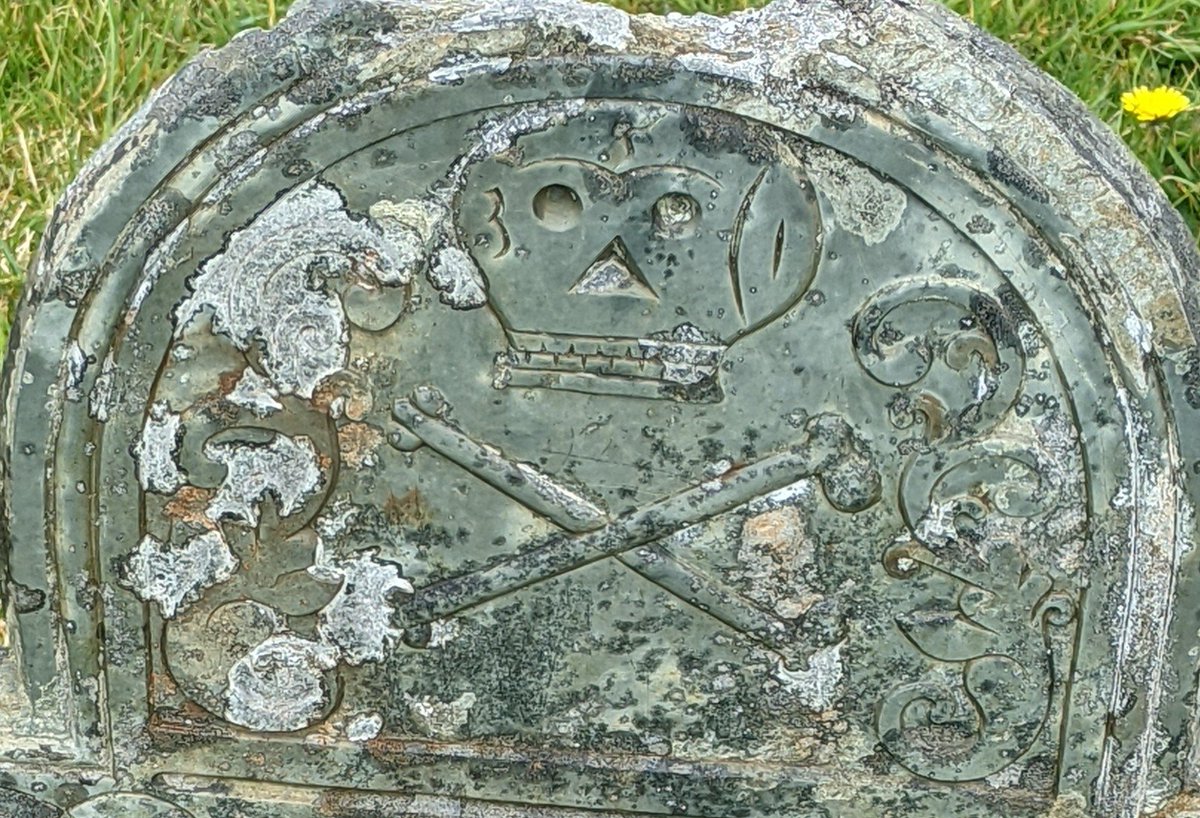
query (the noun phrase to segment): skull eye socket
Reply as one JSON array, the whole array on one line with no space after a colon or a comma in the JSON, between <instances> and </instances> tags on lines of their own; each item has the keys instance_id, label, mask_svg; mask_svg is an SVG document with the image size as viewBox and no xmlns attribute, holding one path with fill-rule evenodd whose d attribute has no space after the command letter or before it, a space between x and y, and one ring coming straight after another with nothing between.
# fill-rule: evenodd
<instances>
[{"instance_id":1,"label":"skull eye socket","mask_svg":"<svg viewBox=\"0 0 1200 818\"><path fill-rule=\"evenodd\" d=\"M558 231L568 230L577 225L582 215L583 206L579 196L572 188L558 184L551 184L540 189L535 195L532 202L533 215L549 230Z\"/></svg>"},{"instance_id":2,"label":"skull eye socket","mask_svg":"<svg viewBox=\"0 0 1200 818\"><path fill-rule=\"evenodd\" d=\"M677 237L692 227L698 221L700 214L700 205L694 197L684 193L669 193L660 197L651 208L655 232L659 237Z\"/></svg>"}]
</instances>

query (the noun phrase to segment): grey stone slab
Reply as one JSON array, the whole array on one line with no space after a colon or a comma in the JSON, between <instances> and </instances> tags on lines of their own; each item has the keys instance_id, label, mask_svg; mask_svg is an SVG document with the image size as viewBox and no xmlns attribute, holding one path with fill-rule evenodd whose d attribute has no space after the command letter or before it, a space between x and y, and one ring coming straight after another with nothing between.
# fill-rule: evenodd
<instances>
[{"instance_id":1,"label":"grey stone slab","mask_svg":"<svg viewBox=\"0 0 1200 818\"><path fill-rule=\"evenodd\" d=\"M1195 245L1150 178L1080 103L1001 44L929 3L894 0L786 0L730 18L638 16L574 2L308 0L273 31L248 33L182 68L87 165L55 211L19 312L5 369L2 438L5 646L0 658L0 814L23 816L194 818L337 816L593 818L639 815L838 817L1176 815L1195 809L1197 586L1194 515L1200 402Z\"/></svg>"}]
</instances>

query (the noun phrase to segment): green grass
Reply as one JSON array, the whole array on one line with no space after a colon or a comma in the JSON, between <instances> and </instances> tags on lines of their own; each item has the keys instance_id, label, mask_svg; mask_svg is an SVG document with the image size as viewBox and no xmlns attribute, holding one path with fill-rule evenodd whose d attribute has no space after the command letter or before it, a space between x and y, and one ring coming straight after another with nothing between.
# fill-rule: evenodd
<instances>
[{"instance_id":1,"label":"green grass","mask_svg":"<svg viewBox=\"0 0 1200 818\"><path fill-rule=\"evenodd\" d=\"M90 153L137 107L150 91L203 45L220 45L244 27L272 25L284 11L286 0L13 0L0 4L0 348L7 330L6 320L53 203ZM1200 113L1186 114L1169 123L1146 128L1121 114L1119 93L1137 85L1174 84L1200 100L1200 15L1195 0L946 0L949 6L1010 43L1080 96L1098 116L1118 130L1156 177L1195 233L1200 230ZM610 0L615 5L638 12L678 11L719 13L762 4L762 0Z\"/></svg>"}]
</instances>

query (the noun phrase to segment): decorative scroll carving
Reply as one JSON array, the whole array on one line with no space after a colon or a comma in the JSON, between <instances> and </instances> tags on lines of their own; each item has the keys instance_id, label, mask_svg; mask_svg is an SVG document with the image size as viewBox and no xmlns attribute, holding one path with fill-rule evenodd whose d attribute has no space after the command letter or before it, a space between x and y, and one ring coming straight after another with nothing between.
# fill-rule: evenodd
<instances>
[{"instance_id":1,"label":"decorative scroll carving","mask_svg":"<svg viewBox=\"0 0 1200 818\"><path fill-rule=\"evenodd\" d=\"M279 392L311 398L319 382L345 368L347 350L347 315L341 299L330 289L334 285L350 295L351 319L357 318L371 328L386 327L398 317L403 301L386 317L369 307L370 295L410 284L418 251L410 234L388 214L378 220L351 220L337 189L316 182L296 188L262 212L248 227L231 235L226 250L203 264L191 283L193 294L176 308L175 325L180 334L202 313L210 313L213 329L231 340L242 352L260 346L262 368Z\"/></svg>"},{"instance_id":2,"label":"decorative scroll carving","mask_svg":"<svg viewBox=\"0 0 1200 818\"><path fill-rule=\"evenodd\" d=\"M980 779L1004 769L1026 752L1046 727L1057 660L1051 631L1069 626L1075 618L1076 602L1073 593L1044 571L1053 561L1053 548L1042 525L1049 515L1069 513L1046 451L998 436L947 451L938 449L916 458L906 471L901 500L913 536L890 546L883 561L891 577L915 586L917 606L895 618L902 637L930 663L924 679L901 683L885 693L878 720L881 742L900 763L917 774L945 782Z\"/></svg>"},{"instance_id":3,"label":"decorative scroll carving","mask_svg":"<svg viewBox=\"0 0 1200 818\"><path fill-rule=\"evenodd\" d=\"M877 725L883 746L908 770L939 781L978 780L1006 768L1033 746L1048 718L1055 675L1052 629L1069 626L1075 615L1075 599L1050 570L1066 542L1078 534L1081 499L1065 484L1074 480L1075 444L1067 422L1056 415L1004 424L1017 407L1027 365L1027 348L1037 349L1036 331L1011 298L1003 300L958 281L920 279L896 284L872 298L856 316L852 330L857 361L880 383L900 389L887 404L890 421L901 429L924 423L924 436L907 447L912 452L897 499L908 531L883 554L887 574L911 587L912 607L894 619L902 638L928 663L922 678L903 682L884 693ZM1045 522L1052 516L1061 522L1057 531ZM1003 425L1023 431L999 431Z\"/></svg>"},{"instance_id":4,"label":"decorative scroll carving","mask_svg":"<svg viewBox=\"0 0 1200 818\"><path fill-rule=\"evenodd\" d=\"M1000 301L982 291L952 282L923 279L899 283L875 296L858 312L852 329L855 352L860 364L878 382L901 389L888 406L890 420L901 429L922 421L925 425L924 437L931 442L949 439L963 440L984 435L995 426L1016 400L1024 372L1024 353L1019 333L1023 325Z\"/></svg>"}]
</instances>

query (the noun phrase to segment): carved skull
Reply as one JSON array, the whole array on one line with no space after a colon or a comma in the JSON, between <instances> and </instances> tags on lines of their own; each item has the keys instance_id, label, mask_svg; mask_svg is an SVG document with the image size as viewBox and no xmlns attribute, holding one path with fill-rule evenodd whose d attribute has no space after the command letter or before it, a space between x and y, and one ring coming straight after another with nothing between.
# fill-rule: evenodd
<instances>
[{"instance_id":1,"label":"carved skull","mask_svg":"<svg viewBox=\"0 0 1200 818\"><path fill-rule=\"evenodd\" d=\"M555 386L576 391L696 400L720 399L714 385L720 358L729 344L786 313L811 282L820 233L816 201L791 149L776 134L697 109L657 106L640 109L634 122L628 110L595 103L555 127L527 132L471 169L459 201L459 232L487 280L488 302L508 332L511 350L498 360L497 385Z\"/></svg>"}]
</instances>

